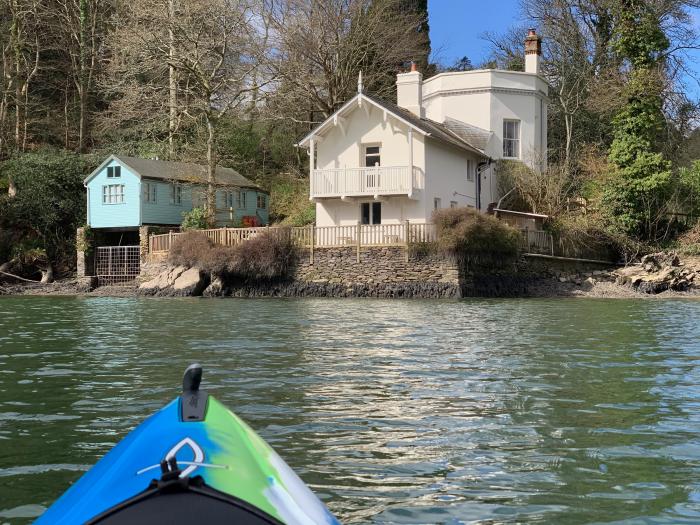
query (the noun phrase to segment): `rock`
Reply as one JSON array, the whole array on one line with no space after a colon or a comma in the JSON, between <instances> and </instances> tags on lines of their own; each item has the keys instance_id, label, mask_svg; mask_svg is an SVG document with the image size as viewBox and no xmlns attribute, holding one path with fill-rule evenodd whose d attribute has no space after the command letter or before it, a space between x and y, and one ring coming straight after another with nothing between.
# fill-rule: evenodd
<instances>
[{"instance_id":1,"label":"rock","mask_svg":"<svg viewBox=\"0 0 700 525\"><path fill-rule=\"evenodd\" d=\"M648 272L652 272L657 271L665 267L676 267L680 266L680 260L678 255L674 252L659 252L657 253L649 254L642 257L641 262L642 267Z\"/></svg>"},{"instance_id":2,"label":"rock","mask_svg":"<svg viewBox=\"0 0 700 525\"><path fill-rule=\"evenodd\" d=\"M224 291L225 289L224 284L221 278L217 275L211 282L203 292L202 295L206 297L219 297L224 295Z\"/></svg>"},{"instance_id":3,"label":"rock","mask_svg":"<svg viewBox=\"0 0 700 525\"><path fill-rule=\"evenodd\" d=\"M162 290L170 286L169 276L171 271L166 271L159 274L152 280L141 283L139 287L140 290L145 292Z\"/></svg>"},{"instance_id":4,"label":"rock","mask_svg":"<svg viewBox=\"0 0 700 525\"><path fill-rule=\"evenodd\" d=\"M76 284L76 291L80 293L84 293L91 292L97 287L98 282L96 276L85 276L77 279Z\"/></svg>"},{"instance_id":5,"label":"rock","mask_svg":"<svg viewBox=\"0 0 700 525\"><path fill-rule=\"evenodd\" d=\"M202 294L208 283L208 276L198 268L190 268L179 275L174 281L172 287L175 295L198 296Z\"/></svg>"}]
</instances>

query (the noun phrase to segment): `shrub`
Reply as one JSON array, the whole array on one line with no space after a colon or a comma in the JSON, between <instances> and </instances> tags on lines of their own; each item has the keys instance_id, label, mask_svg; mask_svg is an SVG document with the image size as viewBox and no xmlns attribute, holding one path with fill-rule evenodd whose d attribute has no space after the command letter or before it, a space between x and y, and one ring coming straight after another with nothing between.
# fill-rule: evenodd
<instances>
[{"instance_id":1,"label":"shrub","mask_svg":"<svg viewBox=\"0 0 700 525\"><path fill-rule=\"evenodd\" d=\"M434 211L433 216L433 221L436 225L438 238L437 243L438 250L447 255L455 257L461 264L492 265L503 265L513 261L517 258L519 250L520 234L517 230L500 221L494 217L480 213L473 209L467 208L452 208Z\"/></svg>"},{"instance_id":2,"label":"shrub","mask_svg":"<svg viewBox=\"0 0 700 525\"><path fill-rule=\"evenodd\" d=\"M554 237L557 254L568 257L607 260L631 260L650 248L608 227L602 218L592 214L590 215L566 216L550 223L547 228Z\"/></svg>"},{"instance_id":3,"label":"shrub","mask_svg":"<svg viewBox=\"0 0 700 525\"><path fill-rule=\"evenodd\" d=\"M268 231L235 247L235 254L227 268L228 272L243 278L267 280L282 277L288 274L293 262L296 248L291 235L291 230L285 228Z\"/></svg>"},{"instance_id":4,"label":"shrub","mask_svg":"<svg viewBox=\"0 0 700 525\"><path fill-rule=\"evenodd\" d=\"M188 231L176 238L171 247L168 257L168 263L178 266L192 267L200 266L201 261L206 260L214 246L211 240L205 234L195 231Z\"/></svg>"},{"instance_id":5,"label":"shrub","mask_svg":"<svg viewBox=\"0 0 700 525\"><path fill-rule=\"evenodd\" d=\"M195 231L186 232L173 243L168 259L171 264L198 268L216 275L223 275L254 280L268 280L286 276L291 268L296 252L296 247L291 235L291 230L283 228L263 232L252 238L235 246L225 246L215 245L204 235Z\"/></svg>"},{"instance_id":6,"label":"shrub","mask_svg":"<svg viewBox=\"0 0 700 525\"><path fill-rule=\"evenodd\" d=\"M182 213L183 219L181 224L181 228L183 231L188 230L207 229L209 226L209 220L206 209L202 207L195 207L191 211Z\"/></svg>"}]
</instances>

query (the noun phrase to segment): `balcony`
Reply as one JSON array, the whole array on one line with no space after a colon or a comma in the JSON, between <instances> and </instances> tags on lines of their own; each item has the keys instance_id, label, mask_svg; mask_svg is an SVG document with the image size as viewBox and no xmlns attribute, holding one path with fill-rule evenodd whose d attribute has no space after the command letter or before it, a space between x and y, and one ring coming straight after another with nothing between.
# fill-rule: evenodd
<instances>
[{"instance_id":1,"label":"balcony","mask_svg":"<svg viewBox=\"0 0 700 525\"><path fill-rule=\"evenodd\" d=\"M317 169L312 171L310 198L339 197L364 197L395 196L404 195L412 198L415 191L423 188L423 179L421 170L415 166L411 171L410 166L395 166L391 167L369 167L359 168Z\"/></svg>"}]
</instances>

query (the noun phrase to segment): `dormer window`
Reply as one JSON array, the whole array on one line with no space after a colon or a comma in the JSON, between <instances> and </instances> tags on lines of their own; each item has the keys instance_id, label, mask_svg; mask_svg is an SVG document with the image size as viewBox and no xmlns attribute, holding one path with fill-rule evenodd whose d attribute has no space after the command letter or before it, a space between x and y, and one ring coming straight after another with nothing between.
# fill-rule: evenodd
<instances>
[{"instance_id":1,"label":"dormer window","mask_svg":"<svg viewBox=\"0 0 700 525\"><path fill-rule=\"evenodd\" d=\"M107 178L120 178L121 174L121 166L109 166L107 169Z\"/></svg>"},{"instance_id":2,"label":"dormer window","mask_svg":"<svg viewBox=\"0 0 700 525\"><path fill-rule=\"evenodd\" d=\"M365 146L365 167L373 167L381 165L381 161L380 146Z\"/></svg>"}]
</instances>

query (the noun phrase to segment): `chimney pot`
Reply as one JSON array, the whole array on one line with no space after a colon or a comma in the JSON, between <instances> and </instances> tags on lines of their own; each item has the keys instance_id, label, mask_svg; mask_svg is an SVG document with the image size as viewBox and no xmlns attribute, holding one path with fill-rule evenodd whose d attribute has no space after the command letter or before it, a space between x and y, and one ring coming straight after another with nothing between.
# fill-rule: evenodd
<instances>
[{"instance_id":1,"label":"chimney pot","mask_svg":"<svg viewBox=\"0 0 700 525\"><path fill-rule=\"evenodd\" d=\"M540 66L542 51L542 39L536 32L535 28L529 28L527 36L525 40L525 72L540 75Z\"/></svg>"},{"instance_id":2,"label":"chimney pot","mask_svg":"<svg viewBox=\"0 0 700 525\"><path fill-rule=\"evenodd\" d=\"M412 72L416 72L418 71L416 63L412 61L411 63L410 70Z\"/></svg>"}]
</instances>

